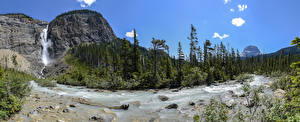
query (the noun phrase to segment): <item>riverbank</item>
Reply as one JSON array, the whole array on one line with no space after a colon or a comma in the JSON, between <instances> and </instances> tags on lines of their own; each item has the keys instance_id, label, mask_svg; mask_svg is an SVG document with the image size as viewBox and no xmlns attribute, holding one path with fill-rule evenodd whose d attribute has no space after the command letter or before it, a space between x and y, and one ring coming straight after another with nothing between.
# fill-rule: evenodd
<instances>
[{"instance_id":1,"label":"riverbank","mask_svg":"<svg viewBox=\"0 0 300 122\"><path fill-rule=\"evenodd\" d=\"M211 98L215 98L232 103L242 104L244 101L241 90L242 84L233 81L227 83L212 85L214 86L201 86L193 88L184 88L180 90L169 90L165 89L156 91L155 90L141 91L131 91L121 90L113 92L112 91L88 89L83 87L78 87L62 85L57 84L57 87L51 88L39 87L36 83L32 82L33 89L31 94L27 99L22 111L9 121L37 121L41 120L66 122L77 121L89 121L96 120L129 122L136 121L180 121L184 120L189 121L193 121L193 116L201 113L206 104L208 104ZM268 78L261 76L254 76L254 80L250 83L250 87L263 86L267 88L265 92L267 94L273 94L268 88L272 81ZM115 109L119 106L128 104L129 106L128 110L120 109Z\"/></svg>"}]
</instances>

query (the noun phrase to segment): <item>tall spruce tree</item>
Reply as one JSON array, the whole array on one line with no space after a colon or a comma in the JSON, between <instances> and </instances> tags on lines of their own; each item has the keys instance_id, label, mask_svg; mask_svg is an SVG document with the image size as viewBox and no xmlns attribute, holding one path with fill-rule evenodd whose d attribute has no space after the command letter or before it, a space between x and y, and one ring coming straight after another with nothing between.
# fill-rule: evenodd
<instances>
[{"instance_id":1,"label":"tall spruce tree","mask_svg":"<svg viewBox=\"0 0 300 122\"><path fill-rule=\"evenodd\" d=\"M126 80L130 79L130 66L131 68L129 57L130 59L130 42L124 38L122 41L122 44L121 48L122 52L121 54L122 60L123 74L123 78Z\"/></svg>"},{"instance_id":2,"label":"tall spruce tree","mask_svg":"<svg viewBox=\"0 0 300 122\"><path fill-rule=\"evenodd\" d=\"M141 73L142 71L141 58L140 60L141 55L141 52L139 48L139 42L137 38L136 30L134 28L133 32L134 30L134 37L133 52L132 61L133 65L132 63L133 67L133 72Z\"/></svg>"},{"instance_id":3,"label":"tall spruce tree","mask_svg":"<svg viewBox=\"0 0 300 122\"><path fill-rule=\"evenodd\" d=\"M195 66L197 63L196 51L197 49L196 47L198 43L198 40L196 30L194 26L192 24L191 27L190 37L188 37L188 40L190 40L190 52L189 56L191 65Z\"/></svg>"},{"instance_id":4,"label":"tall spruce tree","mask_svg":"<svg viewBox=\"0 0 300 122\"><path fill-rule=\"evenodd\" d=\"M153 48L152 46L154 53L153 59L154 57L153 62L154 60L153 70L153 74L154 76L157 75L158 65L157 66L158 62L158 57L157 59L158 55L158 51L161 49L166 49L166 47L167 47L165 43L167 41L163 40L159 40L154 38L152 40L152 44Z\"/></svg>"}]
</instances>

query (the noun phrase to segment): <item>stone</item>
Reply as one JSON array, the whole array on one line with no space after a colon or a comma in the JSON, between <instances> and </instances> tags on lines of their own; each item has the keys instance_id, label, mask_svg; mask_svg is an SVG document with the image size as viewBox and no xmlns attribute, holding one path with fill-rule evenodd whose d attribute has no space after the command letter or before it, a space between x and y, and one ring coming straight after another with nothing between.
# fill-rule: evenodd
<instances>
[{"instance_id":1,"label":"stone","mask_svg":"<svg viewBox=\"0 0 300 122\"><path fill-rule=\"evenodd\" d=\"M228 108L232 108L237 104L234 99L230 99L230 100L225 102L225 103Z\"/></svg>"},{"instance_id":2,"label":"stone","mask_svg":"<svg viewBox=\"0 0 300 122\"><path fill-rule=\"evenodd\" d=\"M194 106L196 104L193 102L189 102L189 105Z\"/></svg>"},{"instance_id":3,"label":"stone","mask_svg":"<svg viewBox=\"0 0 300 122\"><path fill-rule=\"evenodd\" d=\"M100 121L101 122L105 120L100 116L96 115L93 116L88 119L92 121Z\"/></svg>"},{"instance_id":4,"label":"stone","mask_svg":"<svg viewBox=\"0 0 300 122\"><path fill-rule=\"evenodd\" d=\"M277 89L276 91L275 89L274 96L280 99L282 99L286 93L285 91L281 89Z\"/></svg>"},{"instance_id":5,"label":"stone","mask_svg":"<svg viewBox=\"0 0 300 122\"><path fill-rule=\"evenodd\" d=\"M70 110L66 108L65 110L64 108L62 112L65 113L69 113L70 111Z\"/></svg>"},{"instance_id":6,"label":"stone","mask_svg":"<svg viewBox=\"0 0 300 122\"><path fill-rule=\"evenodd\" d=\"M168 97L163 95L160 95L158 96L161 101L167 101L169 98Z\"/></svg>"},{"instance_id":7,"label":"stone","mask_svg":"<svg viewBox=\"0 0 300 122\"><path fill-rule=\"evenodd\" d=\"M177 109L178 107L178 105L174 103L172 104L171 104L165 107L167 109Z\"/></svg>"},{"instance_id":8,"label":"stone","mask_svg":"<svg viewBox=\"0 0 300 122\"><path fill-rule=\"evenodd\" d=\"M77 106L73 104L70 104L69 106L74 108L75 107Z\"/></svg>"},{"instance_id":9,"label":"stone","mask_svg":"<svg viewBox=\"0 0 300 122\"><path fill-rule=\"evenodd\" d=\"M173 90L171 91L173 92L179 92L179 90L177 89Z\"/></svg>"}]
</instances>

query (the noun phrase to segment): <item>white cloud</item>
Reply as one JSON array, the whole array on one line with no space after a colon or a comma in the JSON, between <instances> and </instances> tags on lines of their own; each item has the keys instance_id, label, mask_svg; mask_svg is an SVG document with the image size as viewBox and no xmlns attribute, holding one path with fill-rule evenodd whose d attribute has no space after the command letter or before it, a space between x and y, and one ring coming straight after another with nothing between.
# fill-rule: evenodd
<instances>
[{"instance_id":1,"label":"white cloud","mask_svg":"<svg viewBox=\"0 0 300 122\"><path fill-rule=\"evenodd\" d=\"M232 20L232 24L238 27L242 26L245 22L246 21L241 18L233 18Z\"/></svg>"},{"instance_id":2,"label":"white cloud","mask_svg":"<svg viewBox=\"0 0 300 122\"><path fill-rule=\"evenodd\" d=\"M84 8L87 7L91 6L92 4L96 2L96 0L77 0L80 4L80 6Z\"/></svg>"},{"instance_id":3,"label":"white cloud","mask_svg":"<svg viewBox=\"0 0 300 122\"><path fill-rule=\"evenodd\" d=\"M224 4L226 4L230 2L232 0L224 0Z\"/></svg>"},{"instance_id":4,"label":"white cloud","mask_svg":"<svg viewBox=\"0 0 300 122\"><path fill-rule=\"evenodd\" d=\"M232 8L229 10L232 12L236 11Z\"/></svg>"},{"instance_id":5,"label":"white cloud","mask_svg":"<svg viewBox=\"0 0 300 122\"><path fill-rule=\"evenodd\" d=\"M134 31L133 30L130 32L126 32L126 37L133 38L134 36ZM138 34L135 35L138 36Z\"/></svg>"},{"instance_id":6,"label":"white cloud","mask_svg":"<svg viewBox=\"0 0 300 122\"><path fill-rule=\"evenodd\" d=\"M222 40L229 37L229 35L227 34L223 34L223 36L222 36L216 32L215 32L213 36L213 38L220 38L218 39Z\"/></svg>"},{"instance_id":7,"label":"white cloud","mask_svg":"<svg viewBox=\"0 0 300 122\"><path fill-rule=\"evenodd\" d=\"M245 4L241 5L240 3L238 6L239 11L243 11L247 9L247 5Z\"/></svg>"}]
</instances>

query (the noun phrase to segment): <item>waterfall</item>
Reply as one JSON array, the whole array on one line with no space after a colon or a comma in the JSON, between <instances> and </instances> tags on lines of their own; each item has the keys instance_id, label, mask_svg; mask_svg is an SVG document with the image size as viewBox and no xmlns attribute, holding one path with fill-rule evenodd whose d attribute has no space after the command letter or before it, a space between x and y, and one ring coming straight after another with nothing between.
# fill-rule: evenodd
<instances>
[{"instance_id":1,"label":"waterfall","mask_svg":"<svg viewBox=\"0 0 300 122\"><path fill-rule=\"evenodd\" d=\"M49 54L48 49L51 45L51 41L47 39L48 25L44 30L43 28L43 32L42 30L40 37L41 35L41 38L42 48L43 46L42 51L42 61L44 65L44 66L41 71L42 76L44 75L43 72L43 71L50 62L49 58Z\"/></svg>"}]
</instances>

